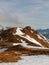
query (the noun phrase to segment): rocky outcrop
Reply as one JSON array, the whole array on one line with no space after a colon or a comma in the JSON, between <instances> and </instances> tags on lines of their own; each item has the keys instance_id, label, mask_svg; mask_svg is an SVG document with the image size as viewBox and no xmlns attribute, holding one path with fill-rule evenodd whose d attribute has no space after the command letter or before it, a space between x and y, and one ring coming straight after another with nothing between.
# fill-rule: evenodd
<instances>
[{"instance_id":1,"label":"rocky outcrop","mask_svg":"<svg viewBox=\"0 0 49 65\"><path fill-rule=\"evenodd\" d=\"M0 62L12 62L20 60L22 55L35 55L44 54L48 54L49 56L49 43L47 39L41 34L36 31L29 26L28 26L24 28L21 28L15 27L4 30L1 30L0 33L0 50L5 48L7 49L2 52L0 52ZM7 56L7 57L6 58L6 56Z\"/></svg>"}]
</instances>

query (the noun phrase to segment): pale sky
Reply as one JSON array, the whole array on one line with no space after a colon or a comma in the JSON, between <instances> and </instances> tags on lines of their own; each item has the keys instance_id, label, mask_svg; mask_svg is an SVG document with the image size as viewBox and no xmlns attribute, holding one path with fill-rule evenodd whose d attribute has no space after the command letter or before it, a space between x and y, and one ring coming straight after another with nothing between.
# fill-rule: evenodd
<instances>
[{"instance_id":1,"label":"pale sky","mask_svg":"<svg viewBox=\"0 0 49 65\"><path fill-rule=\"evenodd\" d=\"M28 25L29 27L29 25L36 29L45 28L49 28L49 0L0 0L0 25L7 26L7 27L10 26L20 26L18 27L22 26L23 27Z\"/></svg>"}]
</instances>

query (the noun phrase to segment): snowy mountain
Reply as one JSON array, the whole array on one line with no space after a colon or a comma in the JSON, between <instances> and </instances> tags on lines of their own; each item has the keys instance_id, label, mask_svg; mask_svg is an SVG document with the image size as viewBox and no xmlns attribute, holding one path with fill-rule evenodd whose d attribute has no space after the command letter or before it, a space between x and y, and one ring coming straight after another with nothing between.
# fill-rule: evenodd
<instances>
[{"instance_id":1,"label":"snowy mountain","mask_svg":"<svg viewBox=\"0 0 49 65\"><path fill-rule=\"evenodd\" d=\"M39 54L49 54L49 43L48 40L46 39L46 37L36 31L29 26L28 26L24 28L21 28L21 27L13 27L13 28L5 29L0 32L0 58L2 58L2 60L0 59L1 62L5 62L6 61L6 62L9 62L10 61L13 62L14 61L20 60L21 59L20 56L22 56L22 55L39 55ZM2 51L2 49L4 50ZM6 56L8 56L7 58ZM16 57L18 57L16 58ZM6 58L4 59L4 58ZM5 60L6 59L6 60Z\"/></svg>"},{"instance_id":2,"label":"snowy mountain","mask_svg":"<svg viewBox=\"0 0 49 65\"><path fill-rule=\"evenodd\" d=\"M37 31L43 35L48 39L49 39L49 29L38 29Z\"/></svg>"}]
</instances>

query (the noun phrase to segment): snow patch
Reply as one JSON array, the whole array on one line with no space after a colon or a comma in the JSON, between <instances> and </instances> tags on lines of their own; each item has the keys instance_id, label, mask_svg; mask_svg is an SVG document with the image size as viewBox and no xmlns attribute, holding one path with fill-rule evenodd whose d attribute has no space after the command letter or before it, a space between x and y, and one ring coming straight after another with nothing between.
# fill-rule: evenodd
<instances>
[{"instance_id":1,"label":"snow patch","mask_svg":"<svg viewBox=\"0 0 49 65\"><path fill-rule=\"evenodd\" d=\"M31 33L35 32L31 30Z\"/></svg>"},{"instance_id":2,"label":"snow patch","mask_svg":"<svg viewBox=\"0 0 49 65\"><path fill-rule=\"evenodd\" d=\"M32 38L28 35L27 35L23 38L25 38L32 42L41 46L42 46L40 43L33 38ZM23 37L23 36L22 35L22 37Z\"/></svg>"},{"instance_id":3,"label":"snow patch","mask_svg":"<svg viewBox=\"0 0 49 65\"><path fill-rule=\"evenodd\" d=\"M21 43L13 43L13 46L19 45Z\"/></svg>"},{"instance_id":4,"label":"snow patch","mask_svg":"<svg viewBox=\"0 0 49 65\"><path fill-rule=\"evenodd\" d=\"M23 35L25 33L21 32L21 29L20 31L21 28L17 28L16 34L19 35Z\"/></svg>"},{"instance_id":5,"label":"snow patch","mask_svg":"<svg viewBox=\"0 0 49 65\"><path fill-rule=\"evenodd\" d=\"M24 35L24 33L20 30L22 29L18 27L16 30L16 33L13 35Z\"/></svg>"},{"instance_id":6,"label":"snow patch","mask_svg":"<svg viewBox=\"0 0 49 65\"><path fill-rule=\"evenodd\" d=\"M26 48L35 49L33 48L42 49L49 49L45 47L41 47L33 46L28 45L28 43L24 42L26 41L21 40L22 43L13 43L13 46L19 45L19 44Z\"/></svg>"},{"instance_id":7,"label":"snow patch","mask_svg":"<svg viewBox=\"0 0 49 65\"><path fill-rule=\"evenodd\" d=\"M46 37L41 34L40 34L42 38L43 36L44 40L47 40Z\"/></svg>"},{"instance_id":8,"label":"snow patch","mask_svg":"<svg viewBox=\"0 0 49 65\"><path fill-rule=\"evenodd\" d=\"M7 50L9 48L2 48L4 49L0 49L0 52L3 52Z\"/></svg>"},{"instance_id":9,"label":"snow patch","mask_svg":"<svg viewBox=\"0 0 49 65\"><path fill-rule=\"evenodd\" d=\"M43 39L44 42L48 42L49 43L45 36L44 37L41 33L40 35L44 38Z\"/></svg>"},{"instance_id":10,"label":"snow patch","mask_svg":"<svg viewBox=\"0 0 49 65\"><path fill-rule=\"evenodd\" d=\"M35 49L33 48L42 49L49 49L45 47L40 47L34 46L26 45L29 43L24 42L26 41L20 40L22 41L21 45L24 47L30 48Z\"/></svg>"},{"instance_id":11,"label":"snow patch","mask_svg":"<svg viewBox=\"0 0 49 65\"><path fill-rule=\"evenodd\" d=\"M37 35L39 39L44 39L39 35Z\"/></svg>"},{"instance_id":12,"label":"snow patch","mask_svg":"<svg viewBox=\"0 0 49 65\"><path fill-rule=\"evenodd\" d=\"M37 55L35 56L21 56L22 60L17 61L19 62L7 63L0 63L0 65L49 65L49 56L45 55Z\"/></svg>"}]
</instances>

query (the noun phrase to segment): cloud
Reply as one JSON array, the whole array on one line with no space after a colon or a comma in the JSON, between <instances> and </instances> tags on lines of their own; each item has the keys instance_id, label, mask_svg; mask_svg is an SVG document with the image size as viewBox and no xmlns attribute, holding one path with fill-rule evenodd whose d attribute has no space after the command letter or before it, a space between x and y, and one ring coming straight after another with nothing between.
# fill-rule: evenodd
<instances>
[{"instance_id":1,"label":"cloud","mask_svg":"<svg viewBox=\"0 0 49 65\"><path fill-rule=\"evenodd\" d=\"M36 28L40 28L40 27L42 28L42 27L45 27L45 25L47 23L49 24L48 21L49 21L49 1L48 0L0 0L0 24L3 24L4 25L5 24L5 25L11 25L11 26L15 26L18 25L18 26L20 25L20 26L30 25ZM41 23L41 22L43 22ZM43 23L43 24L42 24ZM48 27L48 26L47 26Z\"/></svg>"}]
</instances>

